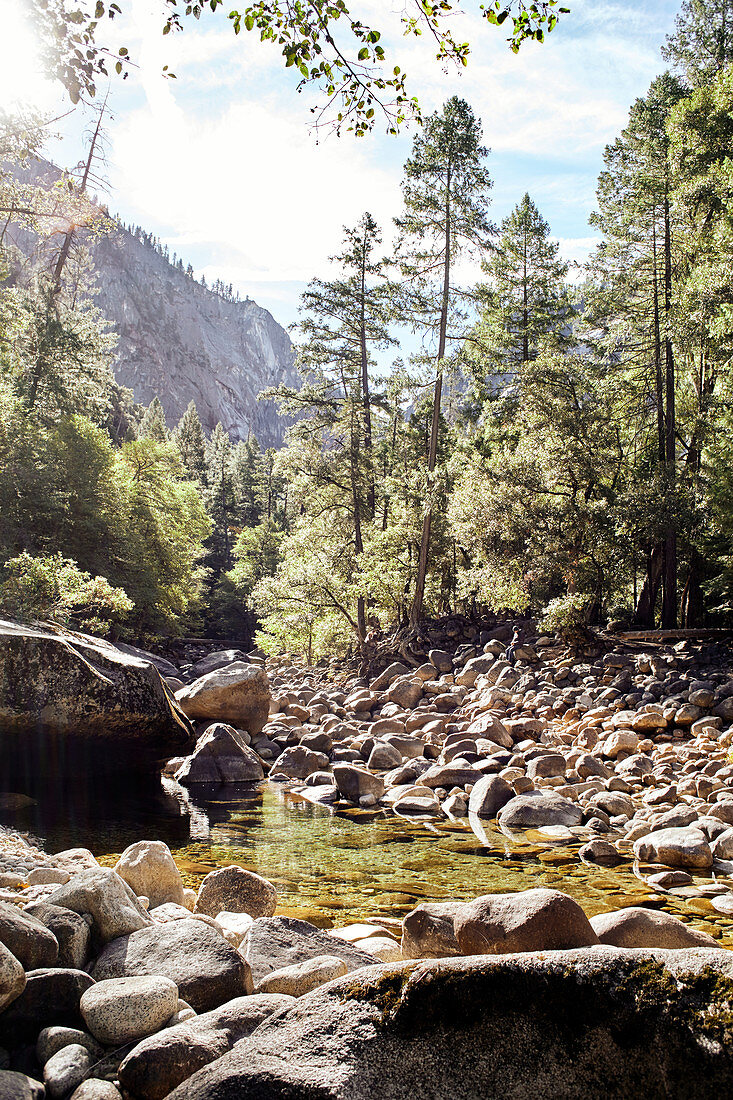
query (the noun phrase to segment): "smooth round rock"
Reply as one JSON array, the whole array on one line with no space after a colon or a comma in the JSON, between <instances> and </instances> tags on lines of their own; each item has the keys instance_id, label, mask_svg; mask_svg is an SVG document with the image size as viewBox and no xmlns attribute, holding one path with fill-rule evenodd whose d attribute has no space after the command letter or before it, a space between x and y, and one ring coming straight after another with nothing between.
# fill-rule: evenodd
<instances>
[{"instance_id":1,"label":"smooth round rock","mask_svg":"<svg viewBox=\"0 0 733 1100\"><path fill-rule=\"evenodd\" d=\"M81 1083L92 1064L92 1058L87 1048L79 1044L71 1044L64 1047L52 1056L44 1066L43 1077L47 1093L53 1100L60 1100L67 1095Z\"/></svg>"},{"instance_id":2,"label":"smooth round rock","mask_svg":"<svg viewBox=\"0 0 733 1100\"><path fill-rule=\"evenodd\" d=\"M152 1034L163 1026L178 1009L178 990L176 984L168 978L157 976L115 978L101 981L85 992L81 999L80 1008L88 1029L96 1039L107 1045L120 1045Z\"/></svg>"},{"instance_id":3,"label":"smooth round rock","mask_svg":"<svg viewBox=\"0 0 733 1100\"><path fill-rule=\"evenodd\" d=\"M22 993L26 982L25 973L23 967L16 957L0 942L0 1012Z\"/></svg>"},{"instance_id":4,"label":"smooth round rock","mask_svg":"<svg viewBox=\"0 0 733 1100\"><path fill-rule=\"evenodd\" d=\"M148 897L150 910L168 902L183 904L183 885L180 874L168 846L161 841L150 841L142 840L127 847L113 870L130 886L138 897L143 895Z\"/></svg>"},{"instance_id":5,"label":"smooth round rock","mask_svg":"<svg viewBox=\"0 0 733 1100\"><path fill-rule=\"evenodd\" d=\"M40 1033L36 1042L36 1055L40 1064L44 1065L59 1051L65 1047L73 1044L85 1047L95 1060L102 1056L103 1050L99 1043L89 1034L79 1029L60 1026L51 1026L43 1029Z\"/></svg>"},{"instance_id":6,"label":"smooth round rock","mask_svg":"<svg viewBox=\"0 0 733 1100\"><path fill-rule=\"evenodd\" d=\"M347 973L349 967L339 956L321 955L287 967L274 971L261 980L257 988L257 993L282 994L294 997L299 997L309 993L316 988Z\"/></svg>"},{"instance_id":7,"label":"smooth round rock","mask_svg":"<svg viewBox=\"0 0 733 1100\"><path fill-rule=\"evenodd\" d=\"M69 1100L122 1100L122 1096L120 1092L112 1082L94 1078L90 1078L81 1084L74 1092Z\"/></svg>"},{"instance_id":8,"label":"smooth round rock","mask_svg":"<svg viewBox=\"0 0 733 1100\"><path fill-rule=\"evenodd\" d=\"M277 894L272 884L262 877L239 866L230 866L213 871L206 876L201 885L194 910L195 913L203 913L213 917L219 912L223 911L248 914L254 918L269 917L274 914L277 902Z\"/></svg>"}]
</instances>

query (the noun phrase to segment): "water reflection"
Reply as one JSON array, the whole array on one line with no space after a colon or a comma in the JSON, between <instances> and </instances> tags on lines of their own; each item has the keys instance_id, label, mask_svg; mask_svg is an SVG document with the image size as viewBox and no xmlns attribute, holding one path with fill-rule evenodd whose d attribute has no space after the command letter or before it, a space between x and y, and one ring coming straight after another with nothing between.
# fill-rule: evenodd
<instances>
[{"instance_id":1,"label":"water reflection","mask_svg":"<svg viewBox=\"0 0 733 1100\"><path fill-rule=\"evenodd\" d=\"M213 868L237 862L274 882L280 899L278 912L307 919L322 926L340 925L375 915L400 917L424 899L469 899L484 893L551 885L577 898L589 916L633 903L663 907L722 937L721 942L733 947L733 921L716 913L705 899L693 900L657 895L634 874L631 862L615 869L583 865L576 856L580 841L542 835L541 831L506 836L488 821L419 821L373 811L341 812L297 798L280 787L199 789L190 793L171 781L166 781L153 799L148 792L119 791L116 797L55 805L47 799L13 811L0 811L0 819L37 835L51 851L74 846L88 846L103 862L112 862L127 845L138 839L161 839L168 843L187 882L194 886Z\"/></svg>"}]
</instances>

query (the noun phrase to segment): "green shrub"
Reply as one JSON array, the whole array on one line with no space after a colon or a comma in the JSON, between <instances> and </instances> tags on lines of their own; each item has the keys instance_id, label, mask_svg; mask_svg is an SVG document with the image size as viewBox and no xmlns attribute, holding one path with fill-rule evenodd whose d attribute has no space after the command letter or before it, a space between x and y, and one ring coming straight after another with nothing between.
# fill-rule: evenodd
<instances>
[{"instance_id":1,"label":"green shrub","mask_svg":"<svg viewBox=\"0 0 733 1100\"><path fill-rule=\"evenodd\" d=\"M4 565L5 578L0 584L0 608L11 616L27 620L47 619L95 634L106 635L113 623L124 619L134 606L123 589L114 587L102 576L95 577L80 570L76 562L59 554L35 557L24 552L10 560Z\"/></svg>"}]
</instances>

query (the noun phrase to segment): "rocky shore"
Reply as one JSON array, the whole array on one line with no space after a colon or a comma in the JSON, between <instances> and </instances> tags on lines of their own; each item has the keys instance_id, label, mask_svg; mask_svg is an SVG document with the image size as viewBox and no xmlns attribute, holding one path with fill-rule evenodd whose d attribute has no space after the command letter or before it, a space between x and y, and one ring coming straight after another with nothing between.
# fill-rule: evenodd
<instances>
[{"instance_id":1,"label":"rocky shore","mask_svg":"<svg viewBox=\"0 0 733 1100\"><path fill-rule=\"evenodd\" d=\"M724 949L733 905L733 681L723 649L689 639L671 645L618 641L592 657L577 656L552 639L530 635L506 657L511 627L504 625L455 647L428 647L424 657L393 664L367 680L226 651L158 668L198 737L190 756L170 760L166 769L198 799L268 778L303 799L348 812L393 814L429 822L467 818L478 836L499 829L510 839L537 835L586 863L633 868L653 903L590 916L563 890L540 888L448 901L424 901L405 916L379 917L328 930L279 914L276 887L244 866L221 867L187 890L167 845L155 839L131 844L113 868L101 867L86 848L47 855L17 833L0 832L0 1098L49 1096L57 1100L182 1100L286 1097L305 1100L513 1095L706 1097L733 1084L733 952ZM665 897L704 907L710 934L663 910Z\"/></svg>"},{"instance_id":2,"label":"rocky shore","mask_svg":"<svg viewBox=\"0 0 733 1100\"><path fill-rule=\"evenodd\" d=\"M231 865L208 874L197 892L185 888L170 852L160 841L136 842L124 852L114 869L104 868L83 848L47 856L10 833L2 834L3 890L0 912L0 1095L1 1099L145 1100L255 1097L330 1098L365 1097L474 1097L494 1095L632 1096L704 1096L733 1085L733 954L668 914L633 907L588 920L579 904L559 891L540 889L482 896L469 903L423 904L403 919L326 930L277 914L278 897L272 884L247 869Z\"/></svg>"}]
</instances>

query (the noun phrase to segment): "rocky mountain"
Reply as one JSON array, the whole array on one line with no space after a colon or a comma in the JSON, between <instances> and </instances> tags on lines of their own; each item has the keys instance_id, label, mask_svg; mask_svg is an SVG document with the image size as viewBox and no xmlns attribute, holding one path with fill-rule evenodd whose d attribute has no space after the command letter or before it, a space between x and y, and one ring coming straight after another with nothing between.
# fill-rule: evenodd
<instances>
[{"instance_id":1,"label":"rocky mountain","mask_svg":"<svg viewBox=\"0 0 733 1100\"><path fill-rule=\"evenodd\" d=\"M119 336L114 372L119 383L131 389L137 401L148 405L156 395L161 401L170 427L178 421L191 400L195 401L204 428L210 432L219 420L234 440L245 440L251 432L262 447L280 445L287 422L280 418L274 403L256 400L263 389L283 383L295 386L299 385L290 338L269 312L250 299L235 300L198 283L180 264L174 264L146 233L133 233L114 220L108 232L88 239L94 268L97 303ZM44 160L29 162L20 170L24 182L51 187L63 177L60 169ZM14 233L14 243L27 255L38 250L38 240L21 231Z\"/></svg>"},{"instance_id":2,"label":"rocky mountain","mask_svg":"<svg viewBox=\"0 0 733 1100\"><path fill-rule=\"evenodd\" d=\"M246 439L250 431L263 447L280 444L284 428L273 402L257 402L257 395L265 388L282 383L298 385L290 338L269 312L251 300L229 301L194 280L153 247L119 226L96 241L92 251L99 287L96 301L119 335L115 373L118 381L133 390L136 400L147 404L157 395L162 402L169 425L175 424L193 399L205 429L210 431L219 420L233 439Z\"/></svg>"}]
</instances>

